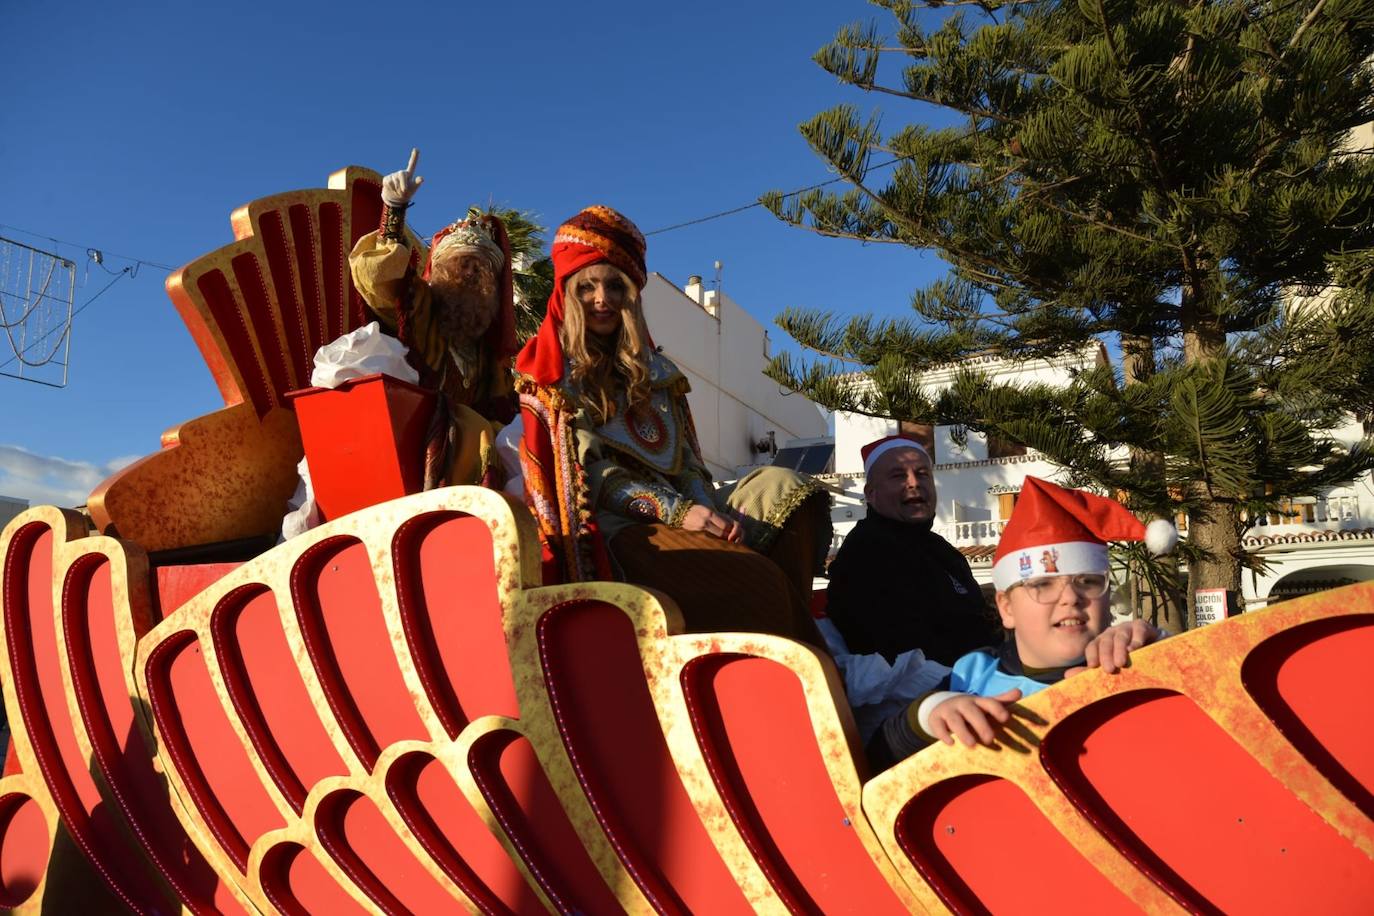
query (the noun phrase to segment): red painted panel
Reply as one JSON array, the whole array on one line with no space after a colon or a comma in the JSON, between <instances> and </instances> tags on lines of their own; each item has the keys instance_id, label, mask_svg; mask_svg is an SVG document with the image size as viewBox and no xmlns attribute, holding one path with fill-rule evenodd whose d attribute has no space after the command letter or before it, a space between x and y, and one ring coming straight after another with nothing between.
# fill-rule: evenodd
<instances>
[{"instance_id":1,"label":"red painted panel","mask_svg":"<svg viewBox=\"0 0 1374 916\"><path fill-rule=\"evenodd\" d=\"M272 389L254 350L246 312L238 303L223 271L215 269L196 278L196 286L218 329L223 336L228 353L227 362L241 373L246 395L261 419L277 402L276 394Z\"/></svg>"},{"instance_id":2,"label":"red painted panel","mask_svg":"<svg viewBox=\"0 0 1374 916\"><path fill-rule=\"evenodd\" d=\"M52 566L53 534L45 524L34 522L23 527L12 537L4 562L3 603L9 652L16 680L11 685L44 780L73 841L119 898L134 910L156 908L162 895L147 885L139 869L126 873L113 871L103 864L117 859L115 852L124 845L121 828L108 806L104 805L79 747L65 699L65 689L59 665L61 652L52 597Z\"/></svg>"},{"instance_id":3,"label":"red painted panel","mask_svg":"<svg viewBox=\"0 0 1374 916\"><path fill-rule=\"evenodd\" d=\"M242 745L214 691L200 646L193 633L185 632L166 639L148 659L149 695L157 725L167 745L168 752L212 834L241 871L246 868L249 845L264 833L285 825L250 763L247 749Z\"/></svg>"},{"instance_id":4,"label":"red painted panel","mask_svg":"<svg viewBox=\"0 0 1374 916\"><path fill-rule=\"evenodd\" d=\"M498 732L483 736L471 747L469 767L484 797L542 889L560 912L581 911L590 914L608 914L624 912L595 868L561 806L528 741L514 733Z\"/></svg>"},{"instance_id":5,"label":"red painted panel","mask_svg":"<svg viewBox=\"0 0 1374 916\"><path fill-rule=\"evenodd\" d=\"M175 611L192 598L241 565L237 562L223 563L193 564L157 567L155 571L156 601L155 617L159 620Z\"/></svg>"},{"instance_id":6,"label":"red painted panel","mask_svg":"<svg viewBox=\"0 0 1374 916\"><path fill-rule=\"evenodd\" d=\"M990 776L961 776L941 782L916 796L900 812L895 827L898 841L906 855L953 911L974 913L1081 913L1086 914L1137 913L1139 909L1071 846L1015 784Z\"/></svg>"},{"instance_id":7,"label":"red painted panel","mask_svg":"<svg viewBox=\"0 0 1374 916\"><path fill-rule=\"evenodd\" d=\"M563 738L583 786L626 867L654 906L664 910L722 913L750 911L748 903L716 851L679 779L649 694L632 621L619 608L600 602L585 601L562 604L545 613L539 624L541 658Z\"/></svg>"},{"instance_id":8,"label":"red painted panel","mask_svg":"<svg viewBox=\"0 0 1374 916\"><path fill-rule=\"evenodd\" d=\"M325 342L331 341L345 333L349 295L355 296L348 270L347 257L352 247L344 240L343 208L334 202L320 205L319 218L322 271L322 287L324 292L325 320Z\"/></svg>"},{"instance_id":9,"label":"red painted panel","mask_svg":"<svg viewBox=\"0 0 1374 916\"><path fill-rule=\"evenodd\" d=\"M366 178L358 178L353 185L351 214L352 220L351 236L349 242L350 250L364 234L378 229L381 221L382 204L380 183Z\"/></svg>"},{"instance_id":10,"label":"red painted panel","mask_svg":"<svg viewBox=\"0 0 1374 916\"><path fill-rule=\"evenodd\" d=\"M237 712L267 769L284 794L300 812L310 787L325 777L348 774L347 768L334 747L307 692L296 661L286 641L275 596L270 591L254 589L255 593L238 592L226 597L214 614L212 629L225 680Z\"/></svg>"},{"instance_id":11,"label":"red painted panel","mask_svg":"<svg viewBox=\"0 0 1374 916\"><path fill-rule=\"evenodd\" d=\"M371 899L386 912L439 913L454 911L460 904L409 851L371 800L356 792L342 792L328 798L317 810L316 827L324 849Z\"/></svg>"},{"instance_id":12,"label":"red painted panel","mask_svg":"<svg viewBox=\"0 0 1374 916\"><path fill-rule=\"evenodd\" d=\"M366 909L338 884L311 854L299 845L286 843L272 848L264 857L260 872L264 892L275 907L288 916L311 916L315 914L328 914L334 916L367 913Z\"/></svg>"},{"instance_id":13,"label":"red painted panel","mask_svg":"<svg viewBox=\"0 0 1374 916\"><path fill-rule=\"evenodd\" d=\"M1352 726L1349 705L1336 699L1361 696L1370 659L1374 657L1374 615L1350 615L1314 621L1276 634L1251 652L1242 666L1242 680L1252 695L1294 746L1368 817L1374 820L1374 730Z\"/></svg>"},{"instance_id":14,"label":"red painted panel","mask_svg":"<svg viewBox=\"0 0 1374 916\"><path fill-rule=\"evenodd\" d=\"M48 864L48 832L42 812L32 800L23 795L11 794L0 798L0 907L10 908L18 906L30 897L41 881Z\"/></svg>"},{"instance_id":15,"label":"red painted panel","mask_svg":"<svg viewBox=\"0 0 1374 916\"><path fill-rule=\"evenodd\" d=\"M361 236L375 230L380 224L382 204L380 194L380 185L368 180L356 180L353 185L351 203L351 219L350 238L345 253L351 250ZM350 327L357 327L365 322L365 306L361 296L353 286L350 279L348 286L350 293Z\"/></svg>"},{"instance_id":16,"label":"red painted panel","mask_svg":"<svg viewBox=\"0 0 1374 916\"><path fill-rule=\"evenodd\" d=\"M1259 765L1188 698L1157 689L1131 693L1101 701L1070 715L1046 736L1040 751L1046 767L1069 795L1125 850L1162 884L1193 906L1232 912L1367 912L1374 895L1374 863L1345 840Z\"/></svg>"},{"instance_id":17,"label":"red painted panel","mask_svg":"<svg viewBox=\"0 0 1374 916\"><path fill-rule=\"evenodd\" d=\"M120 874L149 867L137 849L142 848L182 901L194 912L213 912L220 881L185 833L168 800L162 777L153 769L151 752L137 728L118 641L109 562L100 554L90 554L73 565L62 588L70 667L84 722L103 776L139 846L120 844L106 866ZM150 886L157 879L147 875Z\"/></svg>"},{"instance_id":18,"label":"red painted panel","mask_svg":"<svg viewBox=\"0 0 1374 916\"><path fill-rule=\"evenodd\" d=\"M318 545L301 558L292 574L293 599L319 678L345 733L368 767L374 765L380 749L400 740L428 738L407 688L389 638L366 547L351 538L335 538Z\"/></svg>"},{"instance_id":19,"label":"red painted panel","mask_svg":"<svg viewBox=\"0 0 1374 916\"><path fill-rule=\"evenodd\" d=\"M294 273L294 262L282 214L275 210L262 213L259 219L259 229L272 283L272 289L285 333L285 360L292 373L290 377L292 386L299 387L305 385L310 377L316 347L310 345L304 317L304 306L298 293Z\"/></svg>"},{"instance_id":20,"label":"red painted panel","mask_svg":"<svg viewBox=\"0 0 1374 916\"><path fill-rule=\"evenodd\" d=\"M446 874L487 912L498 912L505 909L522 916L543 916L544 907L485 822L471 806L442 764L422 754L413 754L393 767L389 774L388 793L407 825Z\"/></svg>"},{"instance_id":21,"label":"red painted panel","mask_svg":"<svg viewBox=\"0 0 1374 916\"><path fill-rule=\"evenodd\" d=\"M304 306L303 313L303 332L310 348L310 369L313 369L314 350L328 341L324 336L323 302L318 259L318 244L315 222L310 207L298 203L289 207L288 216L293 244L296 271L300 281ZM303 385L309 377L309 369L300 378Z\"/></svg>"},{"instance_id":22,"label":"red painted panel","mask_svg":"<svg viewBox=\"0 0 1374 916\"><path fill-rule=\"evenodd\" d=\"M491 531L481 519L451 514L437 514L408 521L395 536L392 553L401 612L407 640L427 693L450 737L455 738L468 722L489 713L518 719L519 712L505 639L502 610L495 587L496 576Z\"/></svg>"},{"instance_id":23,"label":"red painted panel","mask_svg":"<svg viewBox=\"0 0 1374 916\"><path fill-rule=\"evenodd\" d=\"M316 498L322 516L327 520L423 490L423 459L425 438L433 413L435 393L381 373L345 381L335 388L309 388L291 392L289 396L296 412Z\"/></svg>"},{"instance_id":24,"label":"red painted panel","mask_svg":"<svg viewBox=\"0 0 1374 916\"><path fill-rule=\"evenodd\" d=\"M231 266L242 297L246 320L250 323L249 334L256 340L261 357L261 362L266 368L271 388L271 403L274 407L282 403L282 394L294 387L287 372L284 350L274 318L275 311L271 302L263 273L263 266L256 254L246 253L231 258Z\"/></svg>"},{"instance_id":25,"label":"red painted panel","mask_svg":"<svg viewBox=\"0 0 1374 916\"><path fill-rule=\"evenodd\" d=\"M905 908L857 838L826 770L799 678L785 666L771 660L737 655L697 658L683 674L699 737L718 785L730 805L732 815L778 891L798 909L826 912L905 913Z\"/></svg>"}]
</instances>

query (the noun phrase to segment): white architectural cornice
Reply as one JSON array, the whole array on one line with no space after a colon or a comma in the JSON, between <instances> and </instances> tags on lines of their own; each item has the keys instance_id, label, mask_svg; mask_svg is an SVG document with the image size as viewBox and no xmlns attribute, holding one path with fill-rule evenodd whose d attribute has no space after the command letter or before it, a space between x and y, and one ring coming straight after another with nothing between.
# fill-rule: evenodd
<instances>
[{"instance_id":1,"label":"white architectural cornice","mask_svg":"<svg viewBox=\"0 0 1374 916\"><path fill-rule=\"evenodd\" d=\"M1267 548L1279 548L1298 545L1309 546L1355 541L1374 541L1374 528L1357 529L1318 530L1306 529L1287 533L1271 535L1250 535L1242 538L1242 546L1248 549L1262 552Z\"/></svg>"},{"instance_id":2,"label":"white architectural cornice","mask_svg":"<svg viewBox=\"0 0 1374 916\"><path fill-rule=\"evenodd\" d=\"M921 382L939 387L951 383L959 369L974 366L994 376L1016 376L1050 370L1077 371L1104 364L1109 361L1105 345L1100 341L1091 341L1075 351L1069 351L1054 357L1029 357L1014 359L990 353L971 355L956 361L932 365L920 373ZM859 388L872 388L872 381L866 372L856 371L839 376Z\"/></svg>"}]
</instances>

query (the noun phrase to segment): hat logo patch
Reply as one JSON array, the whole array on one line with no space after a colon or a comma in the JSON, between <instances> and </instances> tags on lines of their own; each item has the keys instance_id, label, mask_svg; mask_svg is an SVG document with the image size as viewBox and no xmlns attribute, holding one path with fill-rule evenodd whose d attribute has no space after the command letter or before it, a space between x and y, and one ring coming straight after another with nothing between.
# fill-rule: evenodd
<instances>
[{"instance_id":1,"label":"hat logo patch","mask_svg":"<svg viewBox=\"0 0 1374 916\"><path fill-rule=\"evenodd\" d=\"M1028 553L1023 552L1018 560L1018 571L1021 578L1027 578L1033 573L1033 566L1032 561Z\"/></svg>"},{"instance_id":2,"label":"hat logo patch","mask_svg":"<svg viewBox=\"0 0 1374 916\"><path fill-rule=\"evenodd\" d=\"M1055 548L1050 548L1043 551L1041 555L1041 563L1044 573L1058 573L1057 561L1059 557L1059 551Z\"/></svg>"}]
</instances>

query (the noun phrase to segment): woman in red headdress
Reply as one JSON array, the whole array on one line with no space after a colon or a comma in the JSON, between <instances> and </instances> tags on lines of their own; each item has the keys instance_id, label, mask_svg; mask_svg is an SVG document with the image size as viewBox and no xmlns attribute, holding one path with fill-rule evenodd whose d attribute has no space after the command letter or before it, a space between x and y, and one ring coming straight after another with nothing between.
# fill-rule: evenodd
<instances>
[{"instance_id":1,"label":"woman in red headdress","mask_svg":"<svg viewBox=\"0 0 1374 916\"><path fill-rule=\"evenodd\" d=\"M692 631L744 630L775 633L822 644L809 611L810 581L829 541L828 498L815 482L786 468L757 469L728 492L717 490L703 461L687 403L688 380L676 366L652 346L639 296L646 280L644 239L632 222L608 207L588 207L558 229L552 248L556 284L544 322L515 362L526 421L522 453L527 495L539 522L553 579L576 580L613 576L669 593Z\"/></svg>"}]
</instances>

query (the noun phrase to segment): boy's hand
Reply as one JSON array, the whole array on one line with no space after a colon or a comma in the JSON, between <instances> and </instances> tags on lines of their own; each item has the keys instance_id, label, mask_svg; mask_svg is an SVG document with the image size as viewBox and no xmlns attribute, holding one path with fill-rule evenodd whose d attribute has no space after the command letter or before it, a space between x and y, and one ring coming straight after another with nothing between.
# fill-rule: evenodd
<instances>
[{"instance_id":1,"label":"boy's hand","mask_svg":"<svg viewBox=\"0 0 1374 916\"><path fill-rule=\"evenodd\" d=\"M1136 619L1110 628L1091 641L1085 648L1085 666L1065 671L1067 677L1091 668L1101 667L1105 673L1112 674L1128 666L1130 652L1156 641L1160 636L1160 632L1146 621Z\"/></svg>"},{"instance_id":2,"label":"boy's hand","mask_svg":"<svg viewBox=\"0 0 1374 916\"><path fill-rule=\"evenodd\" d=\"M1020 699L1023 693L1018 689L1011 689L993 697L983 697L965 694L947 699L935 706L928 716L929 734L948 745L953 745L956 738L966 746L971 747L978 743L994 747L998 730L1012 718L1007 705Z\"/></svg>"}]
</instances>

